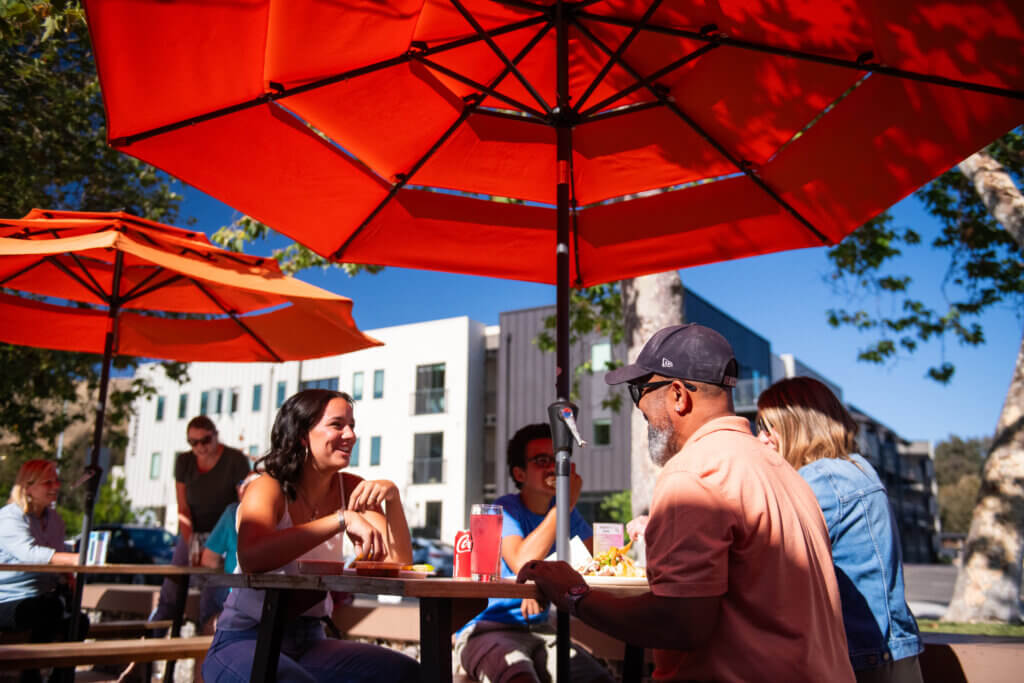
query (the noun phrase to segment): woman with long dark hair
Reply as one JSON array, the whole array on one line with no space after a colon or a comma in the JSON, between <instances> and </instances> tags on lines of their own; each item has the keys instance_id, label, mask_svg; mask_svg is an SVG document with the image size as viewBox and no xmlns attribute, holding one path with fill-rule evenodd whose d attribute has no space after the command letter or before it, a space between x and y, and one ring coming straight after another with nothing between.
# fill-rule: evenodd
<instances>
[{"instance_id":1,"label":"woman with long dark hair","mask_svg":"<svg viewBox=\"0 0 1024 683\"><path fill-rule=\"evenodd\" d=\"M827 386L811 377L795 377L775 383L759 396L757 422L759 438L782 455L810 485L821 507L829 533L851 663L858 683L920 683L922 677L917 656L922 650L917 624L905 600L901 551L896 522L885 488L874 469L856 450L857 423Z\"/></svg>"},{"instance_id":2,"label":"woman with long dark hair","mask_svg":"<svg viewBox=\"0 0 1024 683\"><path fill-rule=\"evenodd\" d=\"M270 452L256 465L266 473L250 484L239 507L238 555L239 571L296 574L298 559L341 560L343 533L353 541L357 554L365 559L412 562L411 539L397 487L388 480L369 481L341 470L348 466L356 439L352 399L343 392L313 389L294 394L280 408L272 430ZM399 653L369 644L325 638L321 619L333 613L332 595L298 593L292 599L305 611L286 626L278 668L279 681L418 681L419 663ZM207 683L249 681L262 611L263 591L235 588L228 597L202 671Z\"/></svg>"}]
</instances>

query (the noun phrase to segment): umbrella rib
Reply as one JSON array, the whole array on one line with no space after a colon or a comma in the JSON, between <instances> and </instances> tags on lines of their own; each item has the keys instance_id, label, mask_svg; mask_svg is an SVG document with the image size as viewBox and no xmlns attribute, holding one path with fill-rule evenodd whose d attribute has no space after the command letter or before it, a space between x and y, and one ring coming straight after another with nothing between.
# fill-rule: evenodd
<instances>
[{"instance_id":1,"label":"umbrella rib","mask_svg":"<svg viewBox=\"0 0 1024 683\"><path fill-rule=\"evenodd\" d=\"M173 274L167 279L150 287L145 287L148 283L166 271L165 267L159 266L155 271L138 283L128 292L123 295L122 300L127 301L137 299L157 290L168 286L178 280L184 277L179 274Z\"/></svg>"},{"instance_id":2,"label":"umbrella rib","mask_svg":"<svg viewBox=\"0 0 1024 683\"><path fill-rule=\"evenodd\" d=\"M530 114L539 119L545 119L547 115L540 111L521 102L496 91L492 88L484 85L466 76L422 56L417 56L417 59L425 65L490 96L503 101Z\"/></svg>"},{"instance_id":3,"label":"umbrella rib","mask_svg":"<svg viewBox=\"0 0 1024 683\"><path fill-rule=\"evenodd\" d=\"M573 108L578 112L579 111L608 73L618 58L622 56L639 33L642 27L648 22L660 5L662 0L654 0L649 6L637 25L633 26L628 34L616 50L614 56L609 58L584 92L578 99Z\"/></svg>"},{"instance_id":4,"label":"umbrella rib","mask_svg":"<svg viewBox=\"0 0 1024 683\"><path fill-rule=\"evenodd\" d=\"M41 265L45 261L41 260L38 260L31 263L17 272L11 274L0 281L0 287L2 287L12 280L20 276Z\"/></svg>"},{"instance_id":5,"label":"umbrella rib","mask_svg":"<svg viewBox=\"0 0 1024 683\"><path fill-rule=\"evenodd\" d=\"M650 86L653 82L695 60L713 50L717 45L709 44L703 46L642 79L634 74L634 77L638 78L637 82L593 105L579 115L584 118L589 118L597 112L637 90Z\"/></svg>"},{"instance_id":6,"label":"umbrella rib","mask_svg":"<svg viewBox=\"0 0 1024 683\"><path fill-rule=\"evenodd\" d=\"M388 194L359 226L354 230L340 247L334 253L331 258L338 260L352 242L394 196L410 181L412 177L422 166L458 128L472 114L480 111L479 105L483 98L479 93L467 99L467 103L457 120L450 126L427 152L413 166L409 171L398 178L398 182L391 189ZM524 58L552 27L552 23L546 23L528 42L513 59L513 63L517 63ZM492 82L492 87L496 87L509 73L510 67L506 67ZM519 120L532 120L524 117L514 117Z\"/></svg>"},{"instance_id":7,"label":"umbrella rib","mask_svg":"<svg viewBox=\"0 0 1024 683\"><path fill-rule=\"evenodd\" d=\"M240 318L235 312L229 309L211 292L200 282L194 278L186 278L193 284L227 315L247 334L253 339L279 363L284 361L263 339L249 328Z\"/></svg>"},{"instance_id":8,"label":"umbrella rib","mask_svg":"<svg viewBox=\"0 0 1024 683\"><path fill-rule=\"evenodd\" d=\"M349 246L354 240L372 221L409 181L412 177L429 159L472 113L478 105L481 97L477 94L471 101L467 102L459 116L430 148L413 166L408 173L399 175L397 180L388 193L381 201L350 235L345 241L331 256L331 260L340 260Z\"/></svg>"},{"instance_id":9,"label":"umbrella rib","mask_svg":"<svg viewBox=\"0 0 1024 683\"><path fill-rule=\"evenodd\" d=\"M431 47L418 43L406 53L386 60L331 76L289 89L272 82L273 92L264 93L250 100L127 136L111 139L109 144L113 147L125 147L146 139L219 118L278 100L392 67L409 61L418 55L430 55L478 42L484 38L480 34ZM531 26L546 21L545 16L537 16L485 32L486 36L497 36Z\"/></svg>"},{"instance_id":10,"label":"umbrella rib","mask_svg":"<svg viewBox=\"0 0 1024 683\"><path fill-rule=\"evenodd\" d=\"M717 30L712 24L709 28L715 29L710 31L695 31L650 24L639 26L643 30L752 51L760 52L865 72L877 73L890 76L1014 99L1024 100L1024 90L1000 87L906 70L869 62L873 55L869 51L854 60L831 57L786 48L782 48L731 37ZM602 23L628 27L637 25L634 20L601 15L579 10L576 15Z\"/></svg>"},{"instance_id":11,"label":"umbrella rib","mask_svg":"<svg viewBox=\"0 0 1024 683\"><path fill-rule=\"evenodd\" d=\"M79 255L73 252L67 252L67 254L76 264L82 272L83 275L89 279L95 287L95 291L99 292L102 298L108 298L102 295L103 290L102 287L95 277L90 269L86 267ZM115 275L121 266L117 261L122 252L118 251L115 254ZM112 291L109 298L109 302L113 304L115 293ZM67 270L68 274L72 274L70 270ZM58 261L54 260L55 264Z\"/></svg>"},{"instance_id":12,"label":"umbrella rib","mask_svg":"<svg viewBox=\"0 0 1024 683\"><path fill-rule=\"evenodd\" d=\"M658 87L647 83L645 87L671 111L761 189L800 223L809 230L825 245L832 244L831 240L820 231L760 178L756 175L748 162L736 158L720 143L690 117ZM596 45L607 54L611 54L611 50L587 28L577 20L573 23ZM641 75L627 62L620 58L617 62L635 78L642 79Z\"/></svg>"},{"instance_id":13,"label":"umbrella rib","mask_svg":"<svg viewBox=\"0 0 1024 683\"><path fill-rule=\"evenodd\" d=\"M645 110L663 107L664 103L660 101L651 101L649 102L639 103L635 105L625 106L598 114L586 116L580 124L593 123Z\"/></svg>"},{"instance_id":14,"label":"umbrella rib","mask_svg":"<svg viewBox=\"0 0 1024 683\"><path fill-rule=\"evenodd\" d=\"M462 4L459 0L450 0L451 3L470 25L477 34L485 41L488 46L505 65L506 69L512 73L541 107L547 115L551 115L551 108L528 80L523 75L515 65L499 47L492 37L488 36L483 28L475 18Z\"/></svg>"},{"instance_id":15,"label":"umbrella rib","mask_svg":"<svg viewBox=\"0 0 1024 683\"><path fill-rule=\"evenodd\" d=\"M87 282L79 275L70 270L67 266L52 256L48 256L45 260L56 266L60 270L83 286L87 290L101 300L110 305L110 298L104 293L99 285L90 275L89 278L94 284ZM88 271L86 271L80 262L78 267L82 267L84 272L88 275Z\"/></svg>"}]
</instances>

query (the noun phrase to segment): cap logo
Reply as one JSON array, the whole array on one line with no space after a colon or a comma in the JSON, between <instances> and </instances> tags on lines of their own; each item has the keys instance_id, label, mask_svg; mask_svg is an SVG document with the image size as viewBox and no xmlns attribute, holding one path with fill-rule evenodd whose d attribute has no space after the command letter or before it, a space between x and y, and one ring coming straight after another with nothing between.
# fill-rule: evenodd
<instances>
[{"instance_id":1,"label":"cap logo","mask_svg":"<svg viewBox=\"0 0 1024 683\"><path fill-rule=\"evenodd\" d=\"M674 365L672 361L667 358L663 357L661 360L661 367L666 368L670 368L674 367Z\"/></svg>"}]
</instances>

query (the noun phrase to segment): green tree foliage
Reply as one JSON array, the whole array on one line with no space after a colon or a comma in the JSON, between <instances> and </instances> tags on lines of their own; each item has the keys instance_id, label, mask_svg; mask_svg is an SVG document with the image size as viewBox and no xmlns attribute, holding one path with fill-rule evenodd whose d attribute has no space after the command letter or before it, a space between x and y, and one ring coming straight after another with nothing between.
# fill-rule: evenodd
<instances>
[{"instance_id":1,"label":"green tree foliage","mask_svg":"<svg viewBox=\"0 0 1024 683\"><path fill-rule=\"evenodd\" d=\"M599 521L616 522L625 524L633 518L631 510L631 491L625 490L619 492L611 493L601 500L599 505L600 517Z\"/></svg>"},{"instance_id":2,"label":"green tree foliage","mask_svg":"<svg viewBox=\"0 0 1024 683\"><path fill-rule=\"evenodd\" d=\"M0 217L23 216L32 208L87 210L123 210L152 219L170 222L177 219L181 196L174 191L174 179L107 146L103 105L84 16L79 2L39 2L0 0L0 151ZM81 383L89 387L89 400L96 401L100 356L92 354L70 353L0 344L0 474L9 482L20 463L31 457L53 457L56 436L73 422L91 419L92 405L75 391ZM147 389L142 383L132 383L126 390L112 392L108 403L106 444L114 448L124 441L123 425L132 401ZM129 374L138 360L120 356L113 365L120 374ZM184 367L168 363L169 374L180 378Z\"/></svg>"},{"instance_id":3,"label":"green tree foliage","mask_svg":"<svg viewBox=\"0 0 1024 683\"><path fill-rule=\"evenodd\" d=\"M965 533L969 530L972 512L976 502L980 485L982 468L991 444L991 438L972 438L964 440L952 434L948 439L936 445L935 452L935 463L936 481L939 487L938 498L942 528L945 533Z\"/></svg>"},{"instance_id":4,"label":"green tree foliage","mask_svg":"<svg viewBox=\"0 0 1024 683\"><path fill-rule=\"evenodd\" d=\"M921 248L925 242L917 228L893 226L893 218L887 211L861 227L828 253L835 270L828 276L838 289L868 295L866 301L874 301L875 307L840 308L827 311L827 322L834 327L849 326L877 337L859 353L859 360L876 363L888 362L928 341L949 339L970 347L985 343L985 335L978 316L995 305L1005 305L1024 313L1024 252L1014 239L988 212L970 181L955 167L915 193L928 212L940 221L940 233L929 236L930 248L947 252L950 264L935 283L925 283L941 292L945 306L933 307L913 293L913 278L900 271L900 258L907 249ZM987 151L1000 162L1018 185L1024 175L1024 134L1019 128L990 145ZM934 380L947 384L955 372L955 366L942 358L927 373Z\"/></svg>"},{"instance_id":5,"label":"green tree foliage","mask_svg":"<svg viewBox=\"0 0 1024 683\"><path fill-rule=\"evenodd\" d=\"M94 509L93 524L116 523L130 523L138 520L132 509L132 504L129 498L124 478L118 477L107 481L100 489ZM57 509L70 536L81 528L83 509L82 488L71 491L62 491L61 498Z\"/></svg>"}]
</instances>

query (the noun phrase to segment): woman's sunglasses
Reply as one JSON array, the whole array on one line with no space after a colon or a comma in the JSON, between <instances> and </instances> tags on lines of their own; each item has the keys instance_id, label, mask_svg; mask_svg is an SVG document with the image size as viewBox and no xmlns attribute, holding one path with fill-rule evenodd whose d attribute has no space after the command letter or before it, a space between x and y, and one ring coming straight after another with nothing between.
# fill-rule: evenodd
<instances>
[{"instance_id":1,"label":"woman's sunglasses","mask_svg":"<svg viewBox=\"0 0 1024 683\"><path fill-rule=\"evenodd\" d=\"M199 445L206 446L212 442L214 438L214 434L208 434L202 438L196 439L187 439L188 444L192 447Z\"/></svg>"}]
</instances>

